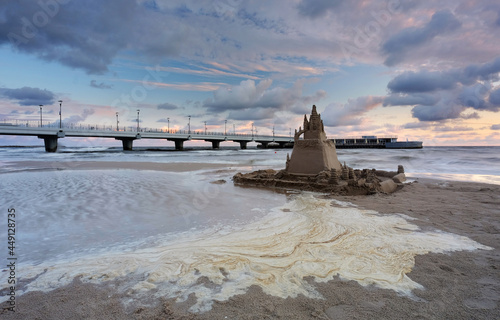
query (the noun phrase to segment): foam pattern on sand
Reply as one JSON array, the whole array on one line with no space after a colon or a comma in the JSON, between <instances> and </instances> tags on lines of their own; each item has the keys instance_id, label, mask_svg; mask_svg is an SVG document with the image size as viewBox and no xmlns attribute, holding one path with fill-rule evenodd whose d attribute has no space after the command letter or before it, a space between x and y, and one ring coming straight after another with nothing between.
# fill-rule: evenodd
<instances>
[{"instance_id":1,"label":"foam pattern on sand","mask_svg":"<svg viewBox=\"0 0 500 320\"><path fill-rule=\"evenodd\" d=\"M381 288L391 289L403 294L411 294L411 290L422 287L406 275L413 269L415 255L430 253L461 250L491 249L468 238L443 232L421 232L416 225L397 215L381 215L373 211L361 210L355 207L341 207L333 205L332 200L320 199L308 194L298 196L283 206L272 210L264 218L241 227L213 228L209 230L183 233L174 241L170 240L154 247L130 252L116 252L99 255L81 257L77 260L23 267L19 270L23 279L37 276L29 285L27 291L53 289L69 283L79 275L83 281L98 283L127 275L127 281L122 281L119 289L135 298L156 296L177 297L179 301L186 300L191 293L196 294L197 302L190 310L199 312L209 310L214 300L226 300L235 294L243 294L252 285L259 285L266 294L286 298L302 294L308 297L322 299L321 294L303 278L311 275L317 282L325 282L338 275L343 279L356 281L362 285L373 284Z\"/></svg>"}]
</instances>

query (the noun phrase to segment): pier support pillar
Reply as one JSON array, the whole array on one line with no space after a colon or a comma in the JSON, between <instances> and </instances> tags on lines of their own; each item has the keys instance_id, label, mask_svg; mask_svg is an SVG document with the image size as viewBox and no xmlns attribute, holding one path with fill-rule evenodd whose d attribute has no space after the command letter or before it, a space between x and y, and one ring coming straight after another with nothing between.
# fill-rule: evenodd
<instances>
[{"instance_id":1,"label":"pier support pillar","mask_svg":"<svg viewBox=\"0 0 500 320\"><path fill-rule=\"evenodd\" d=\"M122 142L123 150L126 151L132 151L133 149L133 140L136 140L133 138L114 138L117 140L121 140Z\"/></svg>"},{"instance_id":2,"label":"pier support pillar","mask_svg":"<svg viewBox=\"0 0 500 320\"><path fill-rule=\"evenodd\" d=\"M122 142L123 150L126 151L132 151L133 149L133 139L123 139Z\"/></svg>"},{"instance_id":3,"label":"pier support pillar","mask_svg":"<svg viewBox=\"0 0 500 320\"><path fill-rule=\"evenodd\" d=\"M175 144L175 149L178 150L183 150L183 144L184 140L174 140Z\"/></svg>"},{"instance_id":4,"label":"pier support pillar","mask_svg":"<svg viewBox=\"0 0 500 320\"><path fill-rule=\"evenodd\" d=\"M262 148L267 149L268 147L269 142L260 142L262 146Z\"/></svg>"},{"instance_id":5,"label":"pier support pillar","mask_svg":"<svg viewBox=\"0 0 500 320\"><path fill-rule=\"evenodd\" d=\"M169 141L174 141L175 145L175 150L182 151L184 149L183 146L184 141L191 140L189 139L166 139Z\"/></svg>"},{"instance_id":6,"label":"pier support pillar","mask_svg":"<svg viewBox=\"0 0 500 320\"><path fill-rule=\"evenodd\" d=\"M279 146L279 148L284 148L287 143L288 142L278 142Z\"/></svg>"},{"instance_id":7,"label":"pier support pillar","mask_svg":"<svg viewBox=\"0 0 500 320\"><path fill-rule=\"evenodd\" d=\"M48 152L56 152L57 150L57 142L58 138L55 136L40 136L37 138L44 139L45 151Z\"/></svg>"},{"instance_id":8,"label":"pier support pillar","mask_svg":"<svg viewBox=\"0 0 500 320\"><path fill-rule=\"evenodd\" d=\"M239 141L240 147L242 149L247 149L247 143L249 142L245 141Z\"/></svg>"},{"instance_id":9,"label":"pier support pillar","mask_svg":"<svg viewBox=\"0 0 500 320\"><path fill-rule=\"evenodd\" d=\"M216 140L210 140L210 141L212 144L212 148L215 149L219 149L220 147L220 142L222 141Z\"/></svg>"}]
</instances>

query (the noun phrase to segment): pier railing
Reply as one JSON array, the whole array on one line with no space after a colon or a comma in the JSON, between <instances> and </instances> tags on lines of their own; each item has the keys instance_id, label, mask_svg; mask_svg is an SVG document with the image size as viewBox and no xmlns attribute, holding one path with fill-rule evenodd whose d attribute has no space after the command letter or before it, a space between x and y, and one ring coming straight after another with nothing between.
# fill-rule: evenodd
<instances>
[{"instance_id":1,"label":"pier railing","mask_svg":"<svg viewBox=\"0 0 500 320\"><path fill-rule=\"evenodd\" d=\"M199 135L220 136L230 136L253 137L261 137L292 138L292 136L278 135L264 135L255 133L244 133L227 130L226 132L210 131L202 129L188 130L164 128L139 127L139 131L137 126L118 126L114 125L71 123L62 123L61 128L59 122L48 121L44 121L41 126L40 121L30 120L1 120L0 126L10 126L32 128L45 128L77 130L95 131L124 132L137 132L158 133L181 134Z\"/></svg>"}]
</instances>

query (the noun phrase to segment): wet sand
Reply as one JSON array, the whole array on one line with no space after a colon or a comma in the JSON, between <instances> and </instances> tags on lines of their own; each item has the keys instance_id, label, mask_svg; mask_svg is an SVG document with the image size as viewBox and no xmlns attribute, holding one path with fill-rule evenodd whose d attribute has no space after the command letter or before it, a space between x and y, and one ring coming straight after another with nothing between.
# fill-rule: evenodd
<instances>
[{"instance_id":1,"label":"wet sand","mask_svg":"<svg viewBox=\"0 0 500 320\"><path fill-rule=\"evenodd\" d=\"M432 254L420 255L415 258L415 266L408 276L425 288L413 290L414 297L401 296L393 291L372 286L364 287L354 281L347 281L337 278L325 283L317 283L311 279L307 279L323 296L325 300L302 297L283 299L265 294L260 287L252 286L245 294L235 296L226 301L214 303L212 310L201 314L191 314L187 310L194 302L194 296L182 303L176 303L174 299L164 300L149 299L147 307L143 302L133 302L126 309L121 302L126 295L118 294L115 289L120 283L120 279L100 285L85 284L76 278L72 284L47 293L33 292L17 297L16 312L0 311L1 318L12 319L220 319L414 319L500 319L500 185L494 185L426 179L417 179L417 181L406 185L403 189L391 195L353 196L336 196L335 199L350 202L360 207L377 211L383 214L404 214L414 219L412 223L417 225L423 230L440 230L468 237L494 250L459 251L448 254Z\"/></svg>"},{"instance_id":2,"label":"wet sand","mask_svg":"<svg viewBox=\"0 0 500 320\"><path fill-rule=\"evenodd\" d=\"M124 169L147 170L177 172L183 172L207 169L228 168L228 164L218 163L194 163L176 162L172 163L152 162L128 162L106 161L11 161L4 165L12 170L16 168L25 168L21 171L32 170L40 170L44 171L49 170L105 170ZM232 167L236 167L239 165L235 165Z\"/></svg>"}]
</instances>

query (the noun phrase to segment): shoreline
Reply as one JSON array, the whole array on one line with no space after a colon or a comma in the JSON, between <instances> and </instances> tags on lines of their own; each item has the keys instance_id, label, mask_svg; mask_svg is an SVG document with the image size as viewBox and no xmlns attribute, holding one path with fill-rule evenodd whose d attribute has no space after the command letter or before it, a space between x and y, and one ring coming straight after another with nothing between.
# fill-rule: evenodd
<instances>
[{"instance_id":1,"label":"shoreline","mask_svg":"<svg viewBox=\"0 0 500 320\"><path fill-rule=\"evenodd\" d=\"M30 171L72 170L110 170L119 169L142 170L148 170L170 172L182 172L195 171L209 169L217 169L224 168L233 170L237 168L250 167L245 164L212 163L206 162L156 162L134 161L90 161L86 160L70 161L66 160L60 161L43 161L35 160L29 161L23 160L21 161L3 161L6 168L23 167L18 170L0 172L0 174ZM476 174L433 173L428 173L408 172L405 177L409 180L428 180L445 181L468 182L483 184L500 185L500 176Z\"/></svg>"},{"instance_id":2,"label":"shoreline","mask_svg":"<svg viewBox=\"0 0 500 320\"><path fill-rule=\"evenodd\" d=\"M147 170L171 172L182 172L195 171L207 169L216 169L225 168L230 169L234 167L242 167L238 164L230 165L223 163L186 162L164 162L155 162L117 161L10 161L5 163L5 166L13 168L17 166L23 167L18 170L8 171L2 173L13 173L27 171L40 171L63 170L115 170L119 169L140 170Z\"/></svg>"},{"instance_id":3,"label":"shoreline","mask_svg":"<svg viewBox=\"0 0 500 320\"><path fill-rule=\"evenodd\" d=\"M158 299L145 306L139 299L127 307L121 304L121 300L127 298L126 294L119 294L113 289L119 284L120 279L97 285L80 282L77 278L71 284L46 293L32 292L17 297L17 310L15 314L0 310L0 315L13 319L38 318L62 319L67 318L103 318L118 319L122 318L143 319L166 317L173 319L211 319L215 318L248 319L259 318L316 319L335 319L368 318L380 319L421 318L486 319L500 318L500 215L500 185L409 177L415 182L407 183L402 190L389 195L379 194L368 196L332 196L333 199L351 203L361 208L376 211L380 214L402 214L411 218L411 223L418 225L422 231L438 230L468 237L494 250L461 251L441 254L433 253L415 256L415 267L407 275L425 288L413 290L413 298L402 296L393 291L372 286L364 287L354 281L347 281L337 278L322 284L306 278L323 296L325 300L307 298L303 296L283 299L265 294L260 287L253 286L244 294L234 296L227 301L215 302L211 311L195 315L187 311L195 299L192 295L186 302L178 303L173 299ZM223 167L228 168L227 164L213 164L218 168ZM198 167L192 163L183 169ZM169 170L180 163L170 163Z\"/></svg>"}]
</instances>

